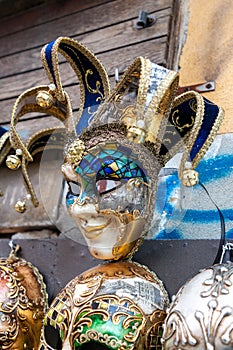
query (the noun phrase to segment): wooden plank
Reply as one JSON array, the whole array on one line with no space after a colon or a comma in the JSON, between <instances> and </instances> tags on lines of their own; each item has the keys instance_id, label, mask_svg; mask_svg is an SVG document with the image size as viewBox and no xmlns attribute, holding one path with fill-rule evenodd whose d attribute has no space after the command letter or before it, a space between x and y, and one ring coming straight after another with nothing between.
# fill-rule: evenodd
<instances>
[{"instance_id":1,"label":"wooden plank","mask_svg":"<svg viewBox=\"0 0 233 350\"><path fill-rule=\"evenodd\" d=\"M96 6L101 5L111 0L81 0L75 1L71 0L61 1L49 1L49 2L45 0L46 4L44 2L42 6L34 6L37 4L33 4L33 7L11 18L1 19L0 32L0 37L22 30L44 24L50 21L54 21L62 17L75 13L80 12L91 7L92 9Z\"/></svg>"},{"instance_id":2,"label":"wooden plank","mask_svg":"<svg viewBox=\"0 0 233 350\"><path fill-rule=\"evenodd\" d=\"M121 23L112 27L111 28L112 37L108 40L110 30L106 29L98 31L94 34L86 35L83 41L95 53L100 47L105 49L102 51L107 51L119 48L119 46L127 47L128 46L138 44L141 42L145 42L152 39L156 39L157 36L162 37L167 35L169 23L169 19L168 10L163 10L161 17L159 17L155 26L148 28L144 31L144 30L137 31L132 28L132 22L128 21L123 24ZM18 95L18 84L20 87L20 91L33 86L41 84L41 81L44 81L44 75L38 70L35 75L34 71L31 72L27 61L22 60L22 65L29 70L29 79L25 75L23 80L21 75L9 76L11 77L1 79L1 100L7 98ZM39 58L40 50L38 50L38 60L34 56L35 52L33 50L32 61L36 62L41 68L41 63ZM18 67L19 58L15 55L15 62L11 62L11 67ZM130 38L126 44L126 39L129 35ZM4 71L8 71L7 66Z\"/></svg>"},{"instance_id":3,"label":"wooden plank","mask_svg":"<svg viewBox=\"0 0 233 350\"><path fill-rule=\"evenodd\" d=\"M127 66L133 61L133 59L139 56L146 56L154 62L158 64L166 65L167 37L149 41L112 51L111 54L107 52L98 56L104 65L109 75L113 77L116 67L118 68L120 73L124 71ZM40 84L47 84L47 78L42 69L37 71L4 79L1 81L1 91L4 90L9 92L5 94L5 100L0 100L0 107L5 112L0 115L0 124L5 124L9 122L14 102L18 95L27 87L31 87ZM75 86L77 82L75 75L68 65L64 64L62 67L62 77L64 84L64 86L72 99L73 108L78 108L79 102L79 88ZM25 115L22 119L28 119L30 115ZM114 78L111 80L114 85ZM70 84L70 88L66 86ZM3 82L5 80L5 87ZM0 96L3 96L2 92Z\"/></svg>"},{"instance_id":4,"label":"wooden plank","mask_svg":"<svg viewBox=\"0 0 233 350\"><path fill-rule=\"evenodd\" d=\"M14 16L23 11L25 11L30 8L31 8L32 4L31 5L31 0L25 0L21 1L13 0L10 1L6 0L1 0L0 3L1 10L0 15L1 20L6 17L13 16ZM34 0L33 3L34 6L36 6L40 5L47 0Z\"/></svg>"},{"instance_id":5,"label":"wooden plank","mask_svg":"<svg viewBox=\"0 0 233 350\"><path fill-rule=\"evenodd\" d=\"M132 27L132 22L130 21L111 27L111 31L108 29L97 31L94 35L90 34L82 38L79 37L76 39L83 43L100 57L99 49L100 47L102 52L108 52L109 57L111 55L110 50L115 50L121 48L127 48L133 45L143 43L150 40L167 36L169 24L169 16L163 16L158 18L156 26L148 28L144 31L135 31ZM3 99L18 95L18 91L19 89L23 90L39 84L44 81L44 72L38 71L34 72L29 70L29 74L25 73L22 80L22 75L15 75L1 79L1 99ZM43 67L39 58L40 52L38 49L38 60L33 54L33 59L39 67ZM20 66L24 66L24 70L29 68L28 62L23 60ZM11 62L11 67L17 67L17 56L15 56L15 62ZM70 84L73 82L66 78L66 84ZM168 15L165 9L164 15ZM114 57L116 53L115 51L112 55ZM126 45L126 38L130 37L127 41ZM133 53L135 46L131 52Z\"/></svg>"},{"instance_id":6,"label":"wooden plank","mask_svg":"<svg viewBox=\"0 0 233 350\"><path fill-rule=\"evenodd\" d=\"M170 10L167 9L160 12L156 23L154 26L141 30L134 30L134 21L131 20L111 26L111 28L98 29L93 32L73 37L74 39L84 44L97 55L101 55L104 52L129 46L152 40L160 39L164 36L168 35L170 23ZM40 47L8 56L0 58L1 65L4 69L1 74L1 78L7 77L16 74L23 73L40 68L41 64L40 53L42 46ZM24 46L20 47L23 51Z\"/></svg>"},{"instance_id":7,"label":"wooden plank","mask_svg":"<svg viewBox=\"0 0 233 350\"><path fill-rule=\"evenodd\" d=\"M186 25L189 9L189 2L185 2L181 0L176 0L174 2L172 19L169 39L168 48L167 67L171 69L178 70L180 62L180 58L184 43L184 39L186 35L186 29L187 31Z\"/></svg>"},{"instance_id":8,"label":"wooden plank","mask_svg":"<svg viewBox=\"0 0 233 350\"><path fill-rule=\"evenodd\" d=\"M84 10L80 16L80 13L75 13L69 16L64 17L53 22L47 23L46 27L42 24L8 36L7 41L5 37L0 38L0 57L18 52L22 51L22 47L26 50L37 47L40 47L58 36L65 35L73 37L85 32L95 31L98 28L108 27L120 22L136 19L139 11L142 7L141 0L135 0L133 7L131 1L127 0L123 2L121 0L117 0L95 8L95 16L90 16L90 10ZM160 11L165 8L171 8L172 4L172 0L157 1L151 0L145 0L144 5L148 12Z\"/></svg>"}]
</instances>

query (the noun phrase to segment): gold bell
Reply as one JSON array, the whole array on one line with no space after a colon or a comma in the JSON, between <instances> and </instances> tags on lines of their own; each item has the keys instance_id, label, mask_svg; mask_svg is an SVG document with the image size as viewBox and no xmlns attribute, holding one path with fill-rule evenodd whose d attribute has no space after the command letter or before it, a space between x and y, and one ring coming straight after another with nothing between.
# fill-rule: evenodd
<instances>
[{"instance_id":1,"label":"gold bell","mask_svg":"<svg viewBox=\"0 0 233 350\"><path fill-rule=\"evenodd\" d=\"M128 140L137 144L143 143L145 140L145 138L146 134L144 130L136 126L131 126L128 130L127 134L127 138Z\"/></svg>"},{"instance_id":2,"label":"gold bell","mask_svg":"<svg viewBox=\"0 0 233 350\"><path fill-rule=\"evenodd\" d=\"M53 97L50 92L46 91L41 91L37 93L36 98L36 102L40 107L45 108L49 108L53 105L54 101Z\"/></svg>"},{"instance_id":3,"label":"gold bell","mask_svg":"<svg viewBox=\"0 0 233 350\"><path fill-rule=\"evenodd\" d=\"M195 186L199 181L199 176L198 172L192 169L187 169L183 171L182 178L182 182L184 186L189 187Z\"/></svg>"},{"instance_id":4,"label":"gold bell","mask_svg":"<svg viewBox=\"0 0 233 350\"><path fill-rule=\"evenodd\" d=\"M21 165L21 161L17 154L13 155L11 155L7 156L6 163L7 167L10 169L14 170L18 169Z\"/></svg>"},{"instance_id":5,"label":"gold bell","mask_svg":"<svg viewBox=\"0 0 233 350\"><path fill-rule=\"evenodd\" d=\"M25 212L27 208L26 209L26 205L25 201L18 200L20 201L17 201L14 207L15 207L15 210L19 213L23 213Z\"/></svg>"}]
</instances>

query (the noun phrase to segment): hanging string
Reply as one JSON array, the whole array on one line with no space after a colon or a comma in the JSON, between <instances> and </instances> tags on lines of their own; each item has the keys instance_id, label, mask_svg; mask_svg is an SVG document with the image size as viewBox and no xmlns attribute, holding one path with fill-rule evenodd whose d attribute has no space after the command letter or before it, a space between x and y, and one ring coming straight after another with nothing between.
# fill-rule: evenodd
<instances>
[{"instance_id":1,"label":"hanging string","mask_svg":"<svg viewBox=\"0 0 233 350\"><path fill-rule=\"evenodd\" d=\"M221 230L221 234L218 251L214 261L214 264L221 263L223 259L223 257L225 253L225 251L227 248L224 249L225 246L226 248L225 236L226 232L225 224L225 220L223 215L221 211L218 206L212 198L209 193L205 186L199 181L200 186L202 187L207 194L209 198L216 208L219 214L220 220ZM224 254L223 255L223 250L224 252Z\"/></svg>"}]
</instances>

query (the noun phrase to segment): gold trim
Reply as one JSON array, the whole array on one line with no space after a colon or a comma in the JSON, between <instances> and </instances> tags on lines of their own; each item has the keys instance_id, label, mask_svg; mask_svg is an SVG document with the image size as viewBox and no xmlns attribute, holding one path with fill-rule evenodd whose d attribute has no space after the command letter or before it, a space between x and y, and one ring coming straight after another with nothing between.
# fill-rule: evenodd
<instances>
[{"instance_id":1,"label":"gold trim","mask_svg":"<svg viewBox=\"0 0 233 350\"><path fill-rule=\"evenodd\" d=\"M208 150L211 145L213 142L219 129L224 117L224 111L220 106L218 115L215 121L210 133L205 142L195 157L192 163L194 168L195 168Z\"/></svg>"},{"instance_id":2,"label":"gold trim","mask_svg":"<svg viewBox=\"0 0 233 350\"><path fill-rule=\"evenodd\" d=\"M31 199L34 206L37 207L39 203L32 184L29 177L27 170L27 163L33 161L33 155L29 151L30 146L40 137L51 134L54 131L61 128L51 128L43 129L30 137L25 145L23 142L16 129L16 125L20 118L27 113L34 112L46 113L55 117L64 123L69 132L72 129L72 110L70 100L68 95L65 91L65 103L63 104L57 101L54 96L55 100L52 106L47 108L41 106L37 104L36 99L38 92L44 91L51 92L50 86L42 85L27 90L22 93L17 99L14 105L11 118L10 141L12 146L15 150L20 149L22 152L22 172L24 176L24 181L27 192L31 195ZM37 152L42 149L38 148Z\"/></svg>"},{"instance_id":3,"label":"gold trim","mask_svg":"<svg viewBox=\"0 0 233 350\"><path fill-rule=\"evenodd\" d=\"M82 44L68 37L59 37L53 45L52 54L52 61L56 83L56 88L55 95L59 101L64 101L65 96L59 69L59 65L58 54L60 52L71 66L75 73L78 79L80 86L80 106L79 110L78 115L75 122L77 123L81 116L83 109L85 101L85 91L82 77L81 73L76 64L65 51L60 48L60 44L66 44L71 51L73 47L74 48L79 50L82 54L88 58L90 62L94 65L96 69L99 73L101 77L105 96L108 96L110 92L110 85L107 73L104 67L94 54L89 50ZM55 83L49 69L45 55L45 51L47 46L46 44L41 51L41 56L42 64L44 68L51 83Z\"/></svg>"}]
</instances>

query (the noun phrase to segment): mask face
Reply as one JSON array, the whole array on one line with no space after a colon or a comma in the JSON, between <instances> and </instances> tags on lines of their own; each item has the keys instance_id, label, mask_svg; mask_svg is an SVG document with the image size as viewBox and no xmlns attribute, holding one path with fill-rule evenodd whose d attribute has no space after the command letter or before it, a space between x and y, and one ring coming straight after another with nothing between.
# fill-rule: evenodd
<instances>
[{"instance_id":1,"label":"mask face","mask_svg":"<svg viewBox=\"0 0 233 350\"><path fill-rule=\"evenodd\" d=\"M150 198L150 181L136 155L132 150L117 143L101 143L87 151L80 163L74 170L70 164L65 163L62 169L69 188L66 201L69 212L85 239L92 255L99 259L113 259L117 260L125 257L129 254L143 233L149 210Z\"/></svg>"},{"instance_id":2,"label":"mask face","mask_svg":"<svg viewBox=\"0 0 233 350\"><path fill-rule=\"evenodd\" d=\"M233 296L233 264L229 262L224 264L218 264L203 270L184 285L173 300L170 307L165 322L162 342L163 341L163 350L187 349L200 350L206 349L217 350L219 349L224 350L232 349L233 345L233 308L232 304Z\"/></svg>"},{"instance_id":3,"label":"mask face","mask_svg":"<svg viewBox=\"0 0 233 350\"><path fill-rule=\"evenodd\" d=\"M160 340L162 323L165 316L165 309L169 303L167 293L158 277L147 269L138 264L127 262L116 262L92 268L70 282L54 300L45 318L39 350L48 350L103 349L114 350L153 349L161 347Z\"/></svg>"},{"instance_id":4,"label":"mask face","mask_svg":"<svg viewBox=\"0 0 233 350\"><path fill-rule=\"evenodd\" d=\"M47 307L47 296L42 277L34 266L24 260L15 258L0 259L0 349L21 350L34 350L38 349L41 329L43 320Z\"/></svg>"}]
</instances>

